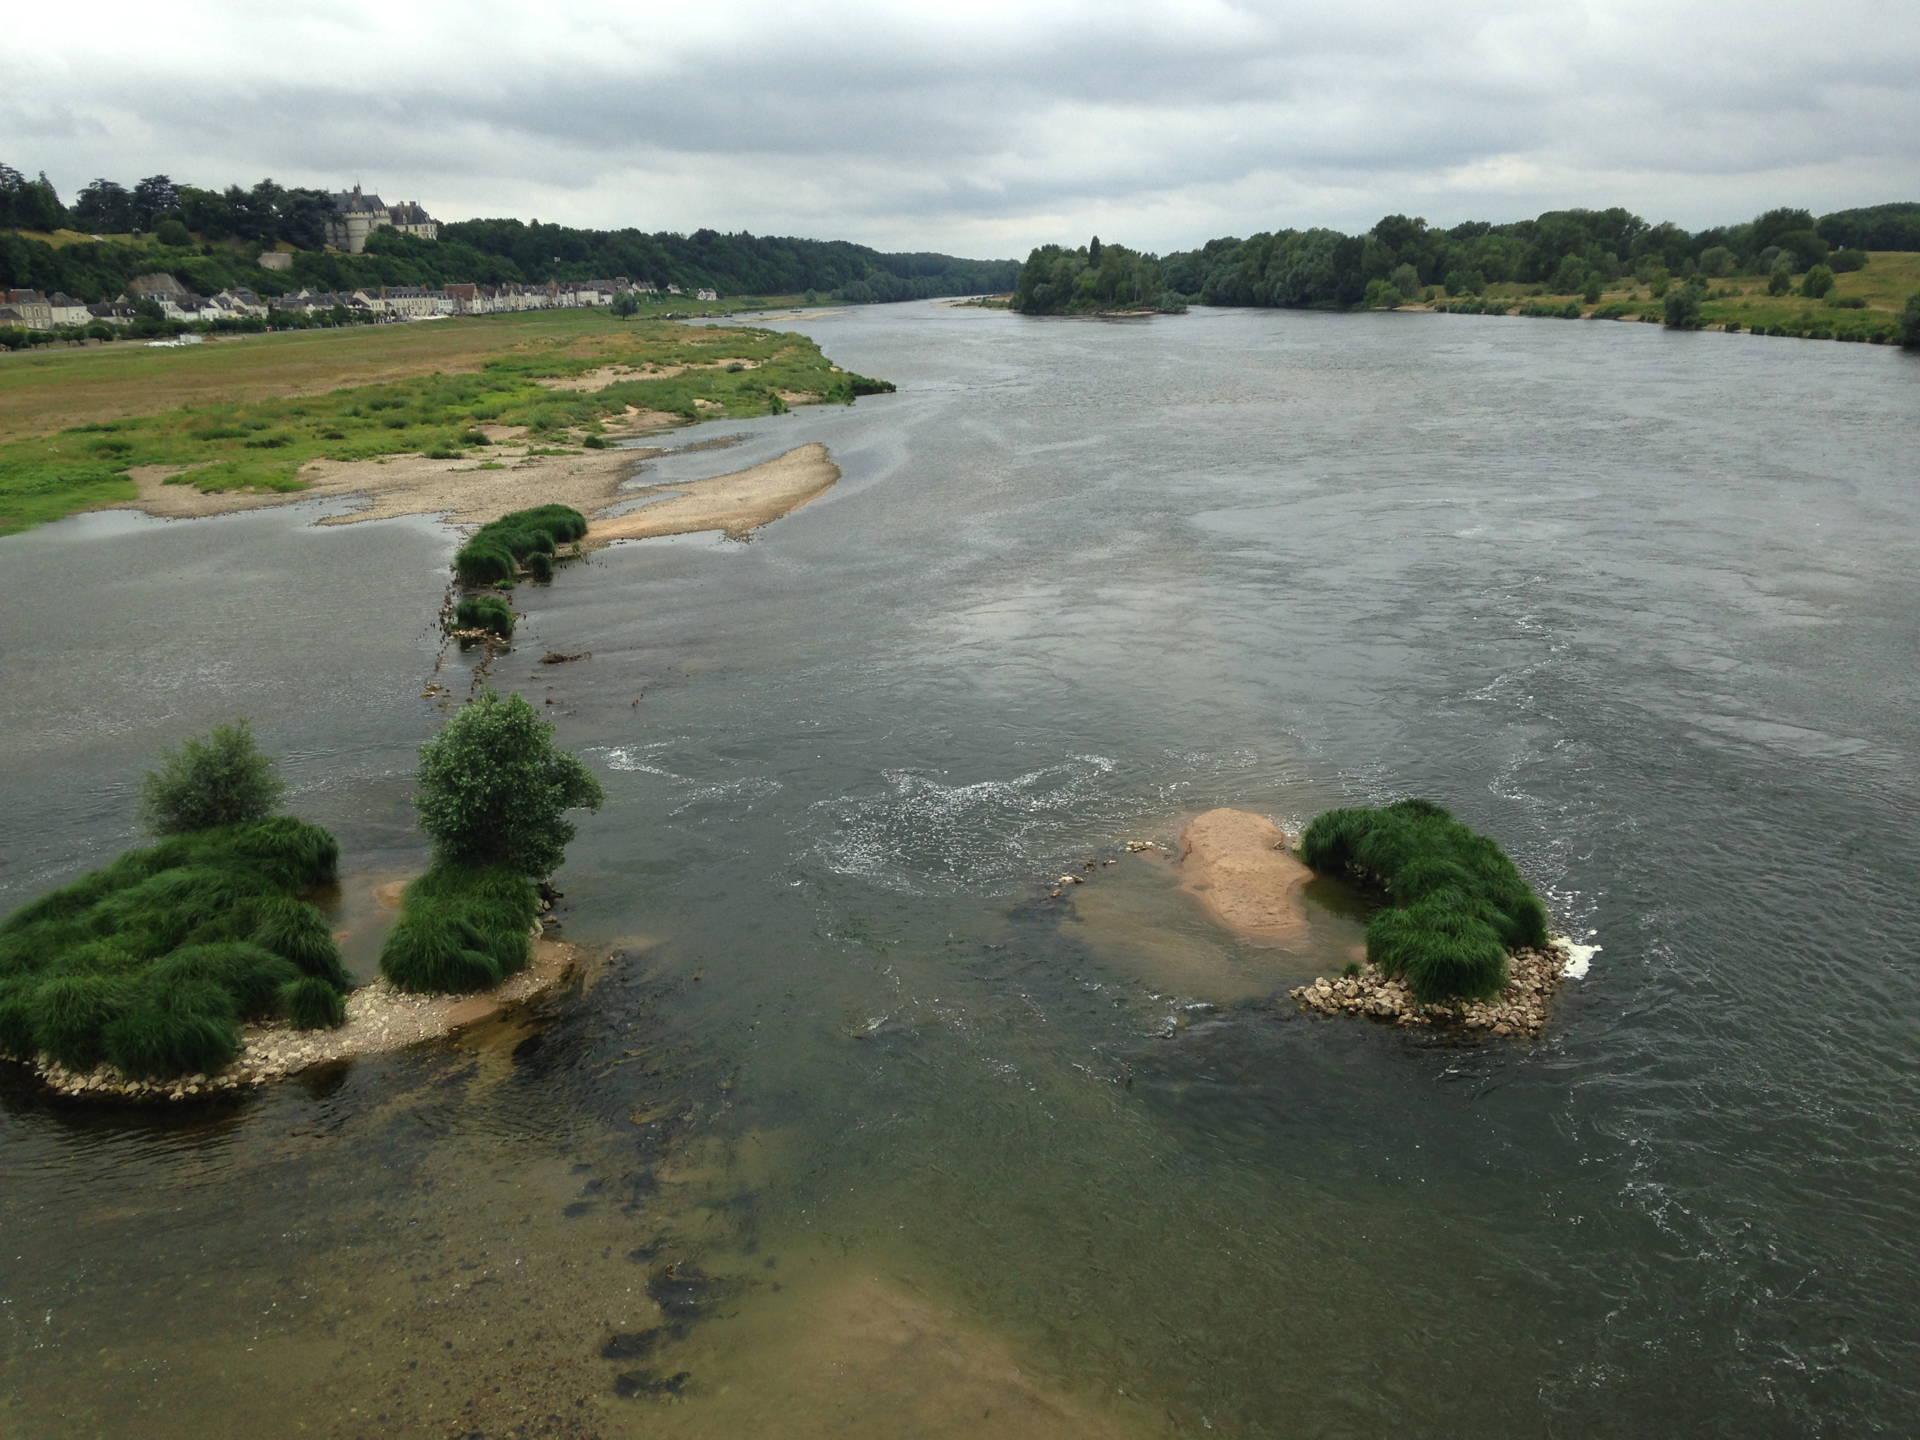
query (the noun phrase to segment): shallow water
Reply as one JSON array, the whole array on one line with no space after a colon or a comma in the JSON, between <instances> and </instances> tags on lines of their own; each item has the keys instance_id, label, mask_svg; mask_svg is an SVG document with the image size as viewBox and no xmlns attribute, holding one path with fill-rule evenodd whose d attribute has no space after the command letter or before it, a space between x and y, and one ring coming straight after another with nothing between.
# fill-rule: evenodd
<instances>
[{"instance_id":1,"label":"shallow water","mask_svg":"<svg viewBox=\"0 0 1920 1440\"><path fill-rule=\"evenodd\" d=\"M834 491L740 546L694 537L604 551L517 597L528 618L494 679L542 702L608 786L562 872L565 932L611 953L590 981L480 1034L191 1116L72 1109L0 1079L0 1432L28 1434L777 1434L1838 1435L1902 1431L1920 1403L1917 804L1920 363L1876 348L1479 318L1228 313L1107 326L911 305L799 322L841 364L900 382L898 396L688 433L741 441L658 461L659 478L711 475L820 439L846 472ZM160 746L238 712L286 759L295 809L337 831L359 888L421 863L406 799L414 749L437 725L434 617L452 537L428 521L314 529L304 506L186 525L90 516L0 542L0 905L20 902L131 842L138 770ZM1297 822L1330 803L1430 793L1505 842L1571 933L1603 945L1540 1045L1475 1048L1294 1014L1273 993L1326 956L1255 954L1224 939L1143 859L1098 867L1065 904L1045 900L1050 878L1221 803Z\"/></svg>"}]
</instances>

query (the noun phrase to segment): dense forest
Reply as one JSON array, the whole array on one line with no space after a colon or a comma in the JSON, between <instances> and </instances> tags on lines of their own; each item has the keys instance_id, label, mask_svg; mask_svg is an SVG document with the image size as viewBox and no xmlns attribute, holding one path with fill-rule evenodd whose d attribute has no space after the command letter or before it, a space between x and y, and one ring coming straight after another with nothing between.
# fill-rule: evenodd
<instances>
[{"instance_id":1,"label":"dense forest","mask_svg":"<svg viewBox=\"0 0 1920 1440\"><path fill-rule=\"evenodd\" d=\"M1170 294L1210 305L1291 307L1356 305L1388 290L1409 296L1425 286L1443 287L1451 295L1471 295L1500 282L1539 283L1566 295L1632 275L1645 282L1660 276L1713 278L1737 273L1768 274L1784 263L1796 272L1821 264L1839 272L1864 265L1866 250L1920 250L1920 202L1839 211L1816 219L1807 209L1775 208L1746 223L1691 232L1670 223L1652 224L1624 209L1550 211L1534 219L1502 224L1474 220L1444 230L1401 214L1385 217L1363 236L1326 229L1286 230L1208 241L1202 248L1155 257L1110 246L1070 251L1050 245L1034 249L1016 281L1014 307L1035 312L1118 308L1110 303L1086 303L1106 286L1106 257L1117 250L1126 257L1118 272L1130 297Z\"/></svg>"},{"instance_id":2,"label":"dense forest","mask_svg":"<svg viewBox=\"0 0 1920 1440\"><path fill-rule=\"evenodd\" d=\"M438 243L377 231L361 256L322 251L330 200L324 191L282 187L270 180L216 191L176 184L162 174L127 186L97 178L66 205L44 173L32 180L0 164L0 285L65 292L90 302L113 297L134 274L165 270L201 294L241 285L269 295L291 289L518 282L625 277L688 290L710 286L725 295L795 295L810 291L850 303L998 292L1012 288L1019 264L920 253L886 254L858 244L699 230L690 235L629 229L603 231L506 219L480 219L443 224ZM254 263L261 250L286 247L296 251L290 271L268 273ZM17 232L66 229L109 238L56 245Z\"/></svg>"}]
</instances>

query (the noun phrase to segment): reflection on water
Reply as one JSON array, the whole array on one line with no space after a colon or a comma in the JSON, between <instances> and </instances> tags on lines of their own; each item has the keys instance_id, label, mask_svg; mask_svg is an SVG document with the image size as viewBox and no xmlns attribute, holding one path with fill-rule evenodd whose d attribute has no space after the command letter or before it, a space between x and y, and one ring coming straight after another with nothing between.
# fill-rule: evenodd
<instances>
[{"instance_id":1,"label":"reflection on water","mask_svg":"<svg viewBox=\"0 0 1920 1440\"><path fill-rule=\"evenodd\" d=\"M443 1045L366 1061L215 1110L74 1109L0 1077L0 1434L634 1434L1841 1435L1896 1430L1920 1403L1916 1265L1916 805L1916 532L1904 471L1920 432L1907 361L1881 351L1491 320L1212 313L1118 329L912 305L802 322L840 363L903 382L898 396L724 427L738 445L650 461L650 478L693 479L823 440L845 472L836 489L742 547L702 537L605 550L515 597L526 618L493 678L539 702L608 786L561 873L563 932L614 952L585 983ZM417 744L434 730L435 615L452 537L428 521L312 529L294 507L187 526L94 515L0 542L11 600L0 619L0 685L0 904L34 895L129 842L139 769L159 747L239 712L285 757L296 808L339 834L353 875L335 919L368 974L384 921L364 882L424 864L407 797ZM1296 826L1327 803L1431 793L1507 843L1569 930L1605 941L1539 1045L1492 1047L1293 1014L1284 987L1342 962L1361 932L1353 897L1316 886L1304 946L1260 949L1225 937L1128 838L1172 839L1183 814L1236 804Z\"/></svg>"}]
</instances>

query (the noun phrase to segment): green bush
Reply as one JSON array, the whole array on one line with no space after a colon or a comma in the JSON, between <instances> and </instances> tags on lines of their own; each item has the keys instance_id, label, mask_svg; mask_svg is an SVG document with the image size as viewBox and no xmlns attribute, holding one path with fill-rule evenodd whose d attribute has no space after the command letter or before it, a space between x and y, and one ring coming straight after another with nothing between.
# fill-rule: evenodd
<instances>
[{"instance_id":1,"label":"green bush","mask_svg":"<svg viewBox=\"0 0 1920 1440\"><path fill-rule=\"evenodd\" d=\"M1443 808L1425 800L1407 800L1382 808L1349 808L1324 812L1307 827L1299 849L1304 862L1321 873L1350 874L1385 891L1389 907L1375 916L1368 929L1368 957L1387 974L1404 977L1418 1000L1426 1001L1488 995L1504 984L1506 952L1514 948L1543 946L1547 937L1546 909L1498 845L1453 819Z\"/></svg>"},{"instance_id":2,"label":"green bush","mask_svg":"<svg viewBox=\"0 0 1920 1440\"><path fill-rule=\"evenodd\" d=\"M587 434L583 440L583 446L588 449L608 449L609 443L605 437L597 434Z\"/></svg>"},{"instance_id":3,"label":"green bush","mask_svg":"<svg viewBox=\"0 0 1920 1440\"><path fill-rule=\"evenodd\" d=\"M1806 272L1801 285L1801 292L1805 297L1817 299L1825 297L1833 288L1836 282L1833 270L1824 264L1815 264Z\"/></svg>"},{"instance_id":4,"label":"green bush","mask_svg":"<svg viewBox=\"0 0 1920 1440\"><path fill-rule=\"evenodd\" d=\"M193 981L178 991L145 990L132 1006L109 1023L102 1034L106 1058L117 1070L133 1078L162 1078L192 1073L209 1073L225 1066L239 1053L240 1043L232 1002L215 984Z\"/></svg>"},{"instance_id":5,"label":"green bush","mask_svg":"<svg viewBox=\"0 0 1920 1440\"><path fill-rule=\"evenodd\" d=\"M547 553L536 551L526 556L526 568L530 577L537 582L546 583L552 580L554 572L554 558Z\"/></svg>"},{"instance_id":6,"label":"green bush","mask_svg":"<svg viewBox=\"0 0 1920 1440\"><path fill-rule=\"evenodd\" d=\"M256 922L250 936L252 944L292 964L300 975L319 980L338 991L348 989L351 983L327 923L314 906L289 896L275 896L262 901L256 908Z\"/></svg>"},{"instance_id":7,"label":"green bush","mask_svg":"<svg viewBox=\"0 0 1920 1440\"><path fill-rule=\"evenodd\" d=\"M1899 342L1903 347L1911 349L1920 349L1920 292L1909 297L1903 310L1896 332Z\"/></svg>"},{"instance_id":8,"label":"green bush","mask_svg":"<svg viewBox=\"0 0 1920 1440\"><path fill-rule=\"evenodd\" d=\"M163 756L160 766L143 779L142 812L147 827L156 834L167 835L262 819L269 815L283 790L270 761L257 750L247 721L215 727L205 739L188 740L180 749Z\"/></svg>"},{"instance_id":9,"label":"green bush","mask_svg":"<svg viewBox=\"0 0 1920 1440\"><path fill-rule=\"evenodd\" d=\"M1701 291L1691 283L1669 289L1665 296L1663 307L1663 323L1669 328L1697 330L1702 324L1701 307Z\"/></svg>"},{"instance_id":10,"label":"green bush","mask_svg":"<svg viewBox=\"0 0 1920 1440\"><path fill-rule=\"evenodd\" d=\"M96 1067L105 1055L101 1032L132 1005L135 990L126 978L87 974L52 976L37 987L28 1001L28 1017L33 1046L68 1068L83 1071Z\"/></svg>"},{"instance_id":11,"label":"green bush","mask_svg":"<svg viewBox=\"0 0 1920 1440\"><path fill-rule=\"evenodd\" d=\"M401 915L382 950L381 971L399 988L407 991L464 993L489 988L524 967L530 957L530 930L537 911L537 895L531 879L504 866L466 866L442 862L407 887Z\"/></svg>"},{"instance_id":12,"label":"green bush","mask_svg":"<svg viewBox=\"0 0 1920 1440\"><path fill-rule=\"evenodd\" d=\"M455 625L462 630L486 630L505 639L511 638L516 620L515 614L505 600L493 595L463 596L455 607Z\"/></svg>"},{"instance_id":13,"label":"green bush","mask_svg":"<svg viewBox=\"0 0 1920 1440\"><path fill-rule=\"evenodd\" d=\"M504 865L521 874L542 878L557 868L574 831L563 812L575 808L597 809L603 798L598 782L577 757L553 747L552 729L523 698L485 692L454 715L440 734L423 746L415 801L422 823L440 858L462 866Z\"/></svg>"}]
</instances>

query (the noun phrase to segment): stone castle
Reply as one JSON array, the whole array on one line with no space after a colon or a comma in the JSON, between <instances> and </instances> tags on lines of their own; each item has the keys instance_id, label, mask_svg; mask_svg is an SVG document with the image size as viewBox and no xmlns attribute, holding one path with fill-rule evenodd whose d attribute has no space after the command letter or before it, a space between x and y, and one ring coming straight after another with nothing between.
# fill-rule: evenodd
<instances>
[{"instance_id":1,"label":"stone castle","mask_svg":"<svg viewBox=\"0 0 1920 1440\"><path fill-rule=\"evenodd\" d=\"M377 195L367 195L357 183L350 191L334 192L333 213L327 224L326 241L333 248L355 254L362 253L369 235L379 228L390 228L428 240L437 240L439 224L415 201L406 201L390 206Z\"/></svg>"}]
</instances>

